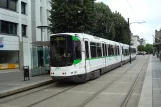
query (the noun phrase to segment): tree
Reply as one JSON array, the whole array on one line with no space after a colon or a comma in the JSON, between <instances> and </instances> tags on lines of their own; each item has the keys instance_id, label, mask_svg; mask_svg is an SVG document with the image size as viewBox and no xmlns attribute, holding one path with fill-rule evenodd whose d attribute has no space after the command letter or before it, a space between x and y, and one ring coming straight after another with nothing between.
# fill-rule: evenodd
<instances>
[{"instance_id":1,"label":"tree","mask_svg":"<svg viewBox=\"0 0 161 107\"><path fill-rule=\"evenodd\" d=\"M50 28L51 32L54 33L58 33L71 32L80 33L82 32L92 34L92 35L104 38L127 44L129 44L129 41L131 32L127 22L122 15L118 12L112 12L109 7L109 6L101 2L99 3L95 3L94 1L96 0L51 0L51 6L52 8L50 12L51 14L49 18L50 23L51 21Z\"/></svg>"},{"instance_id":2,"label":"tree","mask_svg":"<svg viewBox=\"0 0 161 107\"><path fill-rule=\"evenodd\" d=\"M145 51L149 54L153 52L153 45L151 44L146 44L145 49Z\"/></svg>"},{"instance_id":3,"label":"tree","mask_svg":"<svg viewBox=\"0 0 161 107\"><path fill-rule=\"evenodd\" d=\"M50 27L50 31L53 33L73 32L86 32L90 33L93 23L93 4L94 0L51 0L51 6L52 8L50 12L51 14L49 18L50 23L51 21Z\"/></svg>"},{"instance_id":4,"label":"tree","mask_svg":"<svg viewBox=\"0 0 161 107\"><path fill-rule=\"evenodd\" d=\"M113 22L111 21L112 19L112 13L109 7L103 3L101 2L99 3L95 3L94 8L95 6L94 11L94 17L95 15L94 20L94 26L92 32L93 30L93 35L104 38L109 39L113 39L115 35L116 34L112 34L111 29L112 31Z\"/></svg>"},{"instance_id":5,"label":"tree","mask_svg":"<svg viewBox=\"0 0 161 107\"><path fill-rule=\"evenodd\" d=\"M131 33L131 31L130 30L127 22L121 14L117 12L112 13L110 9L107 4L106 6L104 3L100 2L101 3L95 3L95 14L93 32L95 36L101 37L123 43L129 44L129 37Z\"/></svg>"},{"instance_id":6,"label":"tree","mask_svg":"<svg viewBox=\"0 0 161 107\"><path fill-rule=\"evenodd\" d=\"M139 45L137 48L137 50L141 52L145 51L145 49L144 45Z\"/></svg>"},{"instance_id":7,"label":"tree","mask_svg":"<svg viewBox=\"0 0 161 107\"><path fill-rule=\"evenodd\" d=\"M118 42L123 42L121 43L129 44L129 41L131 32L127 22L124 18L119 12L114 12L116 13L113 13L114 26L115 30L115 35L116 33L114 40Z\"/></svg>"}]
</instances>

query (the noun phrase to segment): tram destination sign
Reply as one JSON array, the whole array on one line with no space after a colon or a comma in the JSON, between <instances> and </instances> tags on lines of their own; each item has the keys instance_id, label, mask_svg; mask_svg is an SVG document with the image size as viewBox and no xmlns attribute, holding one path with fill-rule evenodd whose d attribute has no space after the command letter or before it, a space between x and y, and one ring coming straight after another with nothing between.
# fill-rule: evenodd
<instances>
[{"instance_id":1,"label":"tram destination sign","mask_svg":"<svg viewBox=\"0 0 161 107\"><path fill-rule=\"evenodd\" d=\"M3 48L4 47L4 43L3 42L4 37L0 37L0 48Z\"/></svg>"}]
</instances>

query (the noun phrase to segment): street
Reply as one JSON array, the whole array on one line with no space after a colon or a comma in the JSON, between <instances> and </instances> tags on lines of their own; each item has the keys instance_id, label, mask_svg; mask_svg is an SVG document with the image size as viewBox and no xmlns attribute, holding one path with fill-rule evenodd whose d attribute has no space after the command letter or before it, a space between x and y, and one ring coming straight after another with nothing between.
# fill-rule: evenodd
<instances>
[{"instance_id":1,"label":"street","mask_svg":"<svg viewBox=\"0 0 161 107\"><path fill-rule=\"evenodd\" d=\"M143 56L137 56L137 59L131 62L133 63L130 64L128 63L107 73L103 75L97 79L82 84L78 84L54 83L38 88L37 88L21 93L8 97L1 99L0 102L1 103L0 107L9 107L7 106L16 107L69 107L106 107L107 105L110 107L119 107L125 105L123 106L130 107L137 107L139 102L140 96L142 89L143 84L147 66L148 66L149 57L150 56L147 55Z\"/></svg>"}]
</instances>

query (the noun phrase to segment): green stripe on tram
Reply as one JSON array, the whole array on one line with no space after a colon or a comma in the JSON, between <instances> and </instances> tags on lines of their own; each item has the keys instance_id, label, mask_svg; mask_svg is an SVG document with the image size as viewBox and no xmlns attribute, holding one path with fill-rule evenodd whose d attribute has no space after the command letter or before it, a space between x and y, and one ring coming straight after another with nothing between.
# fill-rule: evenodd
<instances>
[{"instance_id":1,"label":"green stripe on tram","mask_svg":"<svg viewBox=\"0 0 161 107\"><path fill-rule=\"evenodd\" d=\"M111 56L102 57L90 58L86 58L86 60L92 60L104 58L108 58L120 56L121 55L115 55Z\"/></svg>"},{"instance_id":2,"label":"green stripe on tram","mask_svg":"<svg viewBox=\"0 0 161 107\"><path fill-rule=\"evenodd\" d=\"M79 59L75 59L77 60L74 60L74 64L77 64L81 62L83 60Z\"/></svg>"},{"instance_id":3,"label":"green stripe on tram","mask_svg":"<svg viewBox=\"0 0 161 107\"><path fill-rule=\"evenodd\" d=\"M76 41L80 39L74 36L72 36L72 40Z\"/></svg>"}]
</instances>

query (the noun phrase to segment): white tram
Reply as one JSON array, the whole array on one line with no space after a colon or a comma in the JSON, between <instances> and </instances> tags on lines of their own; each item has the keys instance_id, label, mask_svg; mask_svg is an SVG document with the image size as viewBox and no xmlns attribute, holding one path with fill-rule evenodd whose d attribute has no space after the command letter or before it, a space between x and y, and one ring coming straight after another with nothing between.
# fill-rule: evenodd
<instances>
[{"instance_id":1,"label":"white tram","mask_svg":"<svg viewBox=\"0 0 161 107\"><path fill-rule=\"evenodd\" d=\"M86 34L82 33L58 33L60 34L55 34L51 35L50 40L50 73L51 77L55 80L60 80L65 79L70 80L76 82L84 82L93 79L98 78L100 75L105 73L128 62L130 58L129 51L129 45L124 44L101 38ZM136 57L136 48L132 46L131 47L131 58L133 61Z\"/></svg>"}]
</instances>

